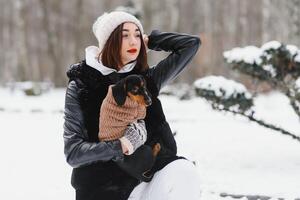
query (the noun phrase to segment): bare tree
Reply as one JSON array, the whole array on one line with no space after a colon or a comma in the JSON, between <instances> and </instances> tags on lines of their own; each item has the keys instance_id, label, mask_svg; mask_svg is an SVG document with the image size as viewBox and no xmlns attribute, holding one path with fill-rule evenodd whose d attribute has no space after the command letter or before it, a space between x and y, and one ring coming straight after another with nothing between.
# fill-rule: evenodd
<instances>
[{"instance_id":1,"label":"bare tree","mask_svg":"<svg viewBox=\"0 0 300 200\"><path fill-rule=\"evenodd\" d=\"M259 46L263 43L272 40L276 40L288 44L300 45L300 8L300 0L283 1L279 0L220 0L216 1L206 0L155 0L151 1L145 0L106 0L102 1L92 0L77 0L73 1L61 0L18 0L14 1L0 0L0 23L1 27L0 36L0 43L1 47L0 54L0 82L11 80L53 80L57 86L64 86L66 82L65 70L67 66L84 58L84 48L89 45L97 45L97 41L93 35L91 29L94 20L105 11L110 11L119 6L125 6L131 3L141 12L141 20L144 26L145 32L149 34L152 29L158 29L162 31L171 31L191 33L201 37L202 45L199 52L191 63L191 67L187 68L177 81L192 82L195 78L209 74L223 75L229 78L233 77L244 83L248 81L244 76L233 72L225 67L222 52L237 46L242 46L251 44ZM151 66L168 54L151 52L148 58Z\"/></svg>"},{"instance_id":2,"label":"bare tree","mask_svg":"<svg viewBox=\"0 0 300 200\"><path fill-rule=\"evenodd\" d=\"M58 36L57 27L55 23L57 21L53 21L52 22L50 14L51 16L52 12L56 14L53 16L59 17L60 15L60 2L62 1L57 0L53 0L49 5L49 1L43 0L39 0L41 7L43 11L42 29L45 31L46 37L45 45L47 46L47 53L49 57L47 59L47 65L52 69L50 70L52 81L53 79L55 84L60 86L65 84L64 83L62 77L61 70L60 68L62 67L60 53L58 46Z\"/></svg>"},{"instance_id":3,"label":"bare tree","mask_svg":"<svg viewBox=\"0 0 300 200\"><path fill-rule=\"evenodd\" d=\"M18 76L21 80L32 79L30 71L30 67L28 58L27 35L26 28L27 24L26 17L27 1L17 0L14 3L16 13L15 18L16 29L15 34L15 43L18 56L17 57L19 71L18 69Z\"/></svg>"}]
</instances>

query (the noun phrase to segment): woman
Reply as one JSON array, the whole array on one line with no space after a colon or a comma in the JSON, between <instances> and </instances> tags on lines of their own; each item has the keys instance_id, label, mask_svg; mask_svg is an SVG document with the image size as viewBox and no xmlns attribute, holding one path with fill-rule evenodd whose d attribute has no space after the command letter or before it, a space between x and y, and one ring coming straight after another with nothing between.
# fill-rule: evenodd
<instances>
[{"instance_id":1,"label":"woman","mask_svg":"<svg viewBox=\"0 0 300 200\"><path fill-rule=\"evenodd\" d=\"M76 200L95 200L103 199L107 200L144 199L197 199L200 188L195 173L195 169L191 162L177 155L177 147L170 128L165 118L160 101L157 97L161 88L171 81L180 73L193 57L197 51L201 40L197 37L183 34L154 31L148 36L143 34L143 28L139 20L128 13L115 11L110 13L105 13L97 19L93 26L93 31L99 43L98 47L92 46L86 48L85 60L71 66L67 73L70 80L66 91L65 108L64 138L65 146L64 150L67 162L73 167L71 182L76 191ZM147 109L145 123L141 123L137 126L130 126L125 132L123 139L105 142L98 141L99 113L101 104L107 93L108 86L131 74L139 74L144 76L147 81L147 86L152 96L152 104ZM133 146L135 151L144 143L150 146L158 142L161 144L161 150L151 171L154 175L150 183L144 183L129 175L116 164L125 160L124 153L128 153L128 145ZM146 50L147 47L156 51L164 50L172 53L153 68L148 68ZM190 181L189 188L185 187L186 181ZM143 134L147 134L147 141L144 140ZM143 132L146 126L147 133ZM135 156L136 151L130 156Z\"/></svg>"}]
</instances>

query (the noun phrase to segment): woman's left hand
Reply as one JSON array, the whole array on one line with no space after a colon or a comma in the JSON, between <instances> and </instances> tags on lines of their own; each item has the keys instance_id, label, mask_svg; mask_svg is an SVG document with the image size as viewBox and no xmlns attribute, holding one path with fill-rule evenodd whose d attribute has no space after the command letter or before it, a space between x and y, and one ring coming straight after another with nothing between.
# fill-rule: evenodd
<instances>
[{"instance_id":1,"label":"woman's left hand","mask_svg":"<svg viewBox=\"0 0 300 200\"><path fill-rule=\"evenodd\" d=\"M128 125L124 133L124 136L120 138L123 153L127 155L131 155L137 149L146 142L147 138L147 131L146 129L144 120L139 120L136 122L134 122Z\"/></svg>"}]
</instances>

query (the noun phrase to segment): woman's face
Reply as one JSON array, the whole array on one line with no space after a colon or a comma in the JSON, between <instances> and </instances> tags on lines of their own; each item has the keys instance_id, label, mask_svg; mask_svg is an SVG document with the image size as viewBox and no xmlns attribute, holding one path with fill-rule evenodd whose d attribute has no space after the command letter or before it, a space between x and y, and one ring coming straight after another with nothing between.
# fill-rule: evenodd
<instances>
[{"instance_id":1,"label":"woman's face","mask_svg":"<svg viewBox=\"0 0 300 200\"><path fill-rule=\"evenodd\" d=\"M141 46L140 32L138 28L134 23L127 22L123 24L122 35L121 56L121 60L123 64L124 65L132 61L136 60L139 54Z\"/></svg>"}]
</instances>

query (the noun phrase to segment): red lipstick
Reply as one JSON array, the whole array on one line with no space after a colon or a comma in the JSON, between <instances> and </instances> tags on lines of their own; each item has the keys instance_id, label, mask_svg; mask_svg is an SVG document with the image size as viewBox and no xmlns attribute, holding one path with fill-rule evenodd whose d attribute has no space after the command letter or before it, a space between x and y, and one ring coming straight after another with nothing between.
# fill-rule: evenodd
<instances>
[{"instance_id":1,"label":"red lipstick","mask_svg":"<svg viewBox=\"0 0 300 200\"><path fill-rule=\"evenodd\" d=\"M132 53L136 53L137 51L137 49L136 48L132 48L132 49L127 50L127 52Z\"/></svg>"}]
</instances>

